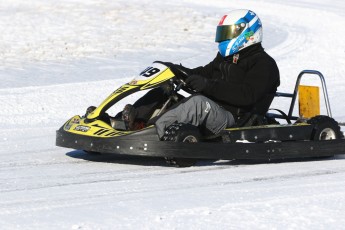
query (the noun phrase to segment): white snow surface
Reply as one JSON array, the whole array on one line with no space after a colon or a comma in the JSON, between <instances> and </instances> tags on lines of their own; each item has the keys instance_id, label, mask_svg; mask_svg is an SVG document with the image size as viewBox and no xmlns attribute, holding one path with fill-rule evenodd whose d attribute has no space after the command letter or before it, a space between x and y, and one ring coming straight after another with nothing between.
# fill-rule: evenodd
<instances>
[{"instance_id":1,"label":"white snow surface","mask_svg":"<svg viewBox=\"0 0 345 230\"><path fill-rule=\"evenodd\" d=\"M250 8L258 14L264 26L264 46L267 52L276 59L281 73L280 92L292 92L298 73L304 69L316 69L323 73L326 79L333 116L337 121L345 121L344 99L345 95L345 48L344 44L345 2L338 0L325 1L319 0L262 0L258 1L184 0L167 1L151 0L118 0L114 1L98 0L13 0L0 2L0 109L0 229L345 229L345 157L341 155L336 157L317 160L268 162L236 161L202 161L190 168L167 167L161 158L128 157L113 155L93 156L77 150L55 147L55 131L68 119L74 115L83 114L88 105L97 105L116 88L133 78L143 69L156 60L168 61L192 67L208 64L217 54L217 45L214 41L215 28L222 15L235 8ZM289 101L274 101L273 106L288 111ZM304 78L306 83L318 84L318 79L312 76ZM120 102L120 108L130 100Z\"/></svg>"}]
</instances>

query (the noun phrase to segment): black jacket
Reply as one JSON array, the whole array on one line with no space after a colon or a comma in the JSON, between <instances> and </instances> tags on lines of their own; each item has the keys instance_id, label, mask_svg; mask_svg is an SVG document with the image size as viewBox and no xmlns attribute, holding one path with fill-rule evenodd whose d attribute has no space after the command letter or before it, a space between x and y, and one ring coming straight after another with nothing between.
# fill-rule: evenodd
<instances>
[{"instance_id":1,"label":"black jacket","mask_svg":"<svg viewBox=\"0 0 345 230\"><path fill-rule=\"evenodd\" d=\"M279 71L275 60L267 54L259 43L248 47L238 52L239 56L236 64L233 60L233 55L225 58L218 53L214 60L205 66L189 70L191 74L198 74L210 79L210 83L206 89L201 93L210 98L235 115L239 110L246 111L251 111L256 103L269 94L274 94L276 91L280 83Z\"/></svg>"}]
</instances>

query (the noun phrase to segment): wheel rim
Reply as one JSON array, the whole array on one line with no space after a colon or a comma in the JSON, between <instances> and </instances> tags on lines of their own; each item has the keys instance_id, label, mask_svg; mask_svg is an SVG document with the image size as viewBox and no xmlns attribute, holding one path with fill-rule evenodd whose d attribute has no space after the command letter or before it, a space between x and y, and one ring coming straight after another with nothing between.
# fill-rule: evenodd
<instances>
[{"instance_id":1,"label":"wheel rim","mask_svg":"<svg viewBox=\"0 0 345 230\"><path fill-rule=\"evenodd\" d=\"M183 142L194 143L198 142L197 138L195 136L189 135L187 136L183 139Z\"/></svg>"},{"instance_id":2,"label":"wheel rim","mask_svg":"<svg viewBox=\"0 0 345 230\"><path fill-rule=\"evenodd\" d=\"M324 129L320 132L319 139L320 140L332 140L336 139L336 134L334 130L330 128L326 128Z\"/></svg>"}]
</instances>

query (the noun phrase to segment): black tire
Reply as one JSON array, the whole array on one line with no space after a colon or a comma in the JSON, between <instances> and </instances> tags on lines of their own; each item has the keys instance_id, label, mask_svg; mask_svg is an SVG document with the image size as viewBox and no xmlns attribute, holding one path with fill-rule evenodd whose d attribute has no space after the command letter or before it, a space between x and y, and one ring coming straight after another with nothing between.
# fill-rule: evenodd
<instances>
[{"instance_id":1,"label":"black tire","mask_svg":"<svg viewBox=\"0 0 345 230\"><path fill-rule=\"evenodd\" d=\"M166 129L165 134L162 139L164 141L185 142L191 143L195 143L200 142L201 136L199 129L197 127L187 124L178 123L174 123ZM164 157L168 165L179 167L189 167L194 165L197 161L197 159L193 158L184 158Z\"/></svg>"},{"instance_id":2,"label":"black tire","mask_svg":"<svg viewBox=\"0 0 345 230\"><path fill-rule=\"evenodd\" d=\"M343 135L340 129L338 122L336 122L333 118L326 116L317 116L312 118L307 122L310 124L314 125L314 128L312 132L311 139L312 140L316 141L329 140L339 139L343 138Z\"/></svg>"}]
</instances>

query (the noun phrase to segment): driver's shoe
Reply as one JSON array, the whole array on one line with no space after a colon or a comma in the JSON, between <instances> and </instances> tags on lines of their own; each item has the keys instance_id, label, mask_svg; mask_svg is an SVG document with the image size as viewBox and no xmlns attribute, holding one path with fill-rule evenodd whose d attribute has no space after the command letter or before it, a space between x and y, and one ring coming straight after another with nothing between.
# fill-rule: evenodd
<instances>
[{"instance_id":1,"label":"driver's shoe","mask_svg":"<svg viewBox=\"0 0 345 230\"><path fill-rule=\"evenodd\" d=\"M127 104L124 108L122 112L122 119L125 123L128 130L134 130L134 124L136 113L134 106L130 104Z\"/></svg>"}]
</instances>

